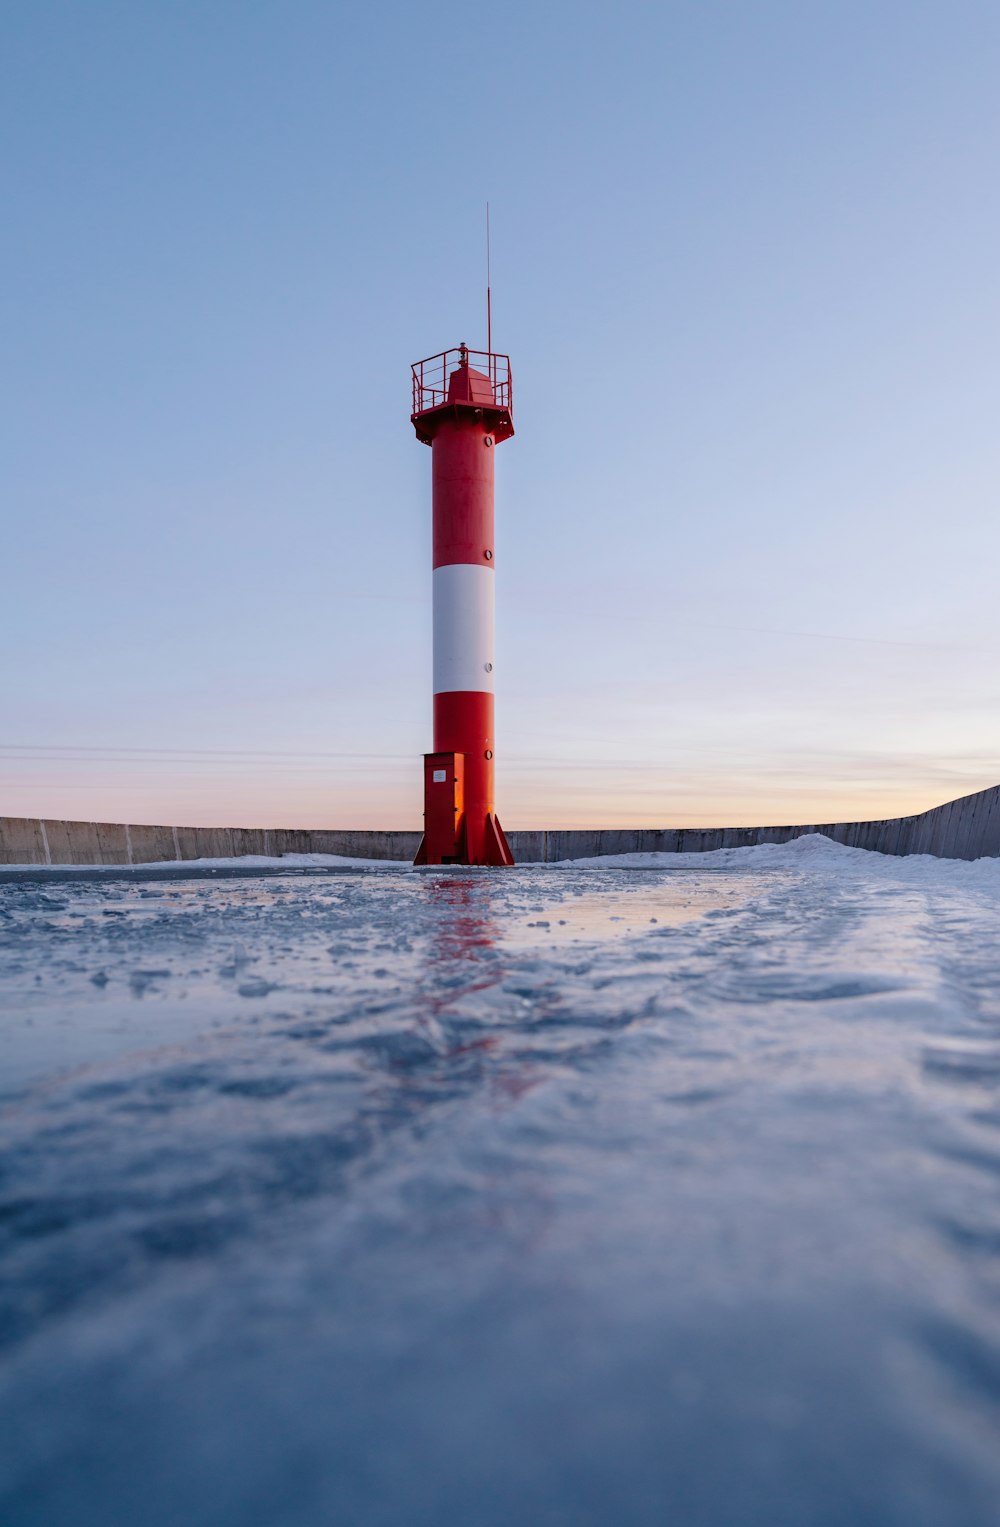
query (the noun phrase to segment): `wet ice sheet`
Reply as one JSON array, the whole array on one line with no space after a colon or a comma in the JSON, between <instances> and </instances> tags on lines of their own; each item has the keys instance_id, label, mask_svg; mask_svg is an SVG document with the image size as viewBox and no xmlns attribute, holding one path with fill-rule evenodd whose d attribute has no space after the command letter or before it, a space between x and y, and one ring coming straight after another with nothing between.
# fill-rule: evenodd
<instances>
[{"instance_id":1,"label":"wet ice sheet","mask_svg":"<svg viewBox=\"0 0 1000 1527\"><path fill-rule=\"evenodd\" d=\"M890 860L804 842L627 867L146 882L117 880L0 886L5 1041L0 1296L6 1367L0 1386L0 1517L21 1523L441 1523L992 1524L997 1520L1000 1401L1000 866Z\"/></svg>"}]
</instances>

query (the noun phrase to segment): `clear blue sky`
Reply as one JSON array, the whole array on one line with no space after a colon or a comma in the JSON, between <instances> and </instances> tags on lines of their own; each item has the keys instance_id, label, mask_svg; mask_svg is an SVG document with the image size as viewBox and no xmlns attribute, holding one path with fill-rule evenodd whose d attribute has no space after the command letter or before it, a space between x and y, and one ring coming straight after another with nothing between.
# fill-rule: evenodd
<instances>
[{"instance_id":1,"label":"clear blue sky","mask_svg":"<svg viewBox=\"0 0 1000 1527\"><path fill-rule=\"evenodd\" d=\"M993 0L469 5L37 0L5 8L0 53L2 642L0 813L202 823L417 826L421 752L430 745L430 457L409 426L409 362L484 332L483 203L493 204L494 343L513 357L517 436L498 453L498 788L504 826L798 821L910 811L1000 780L1000 209L1000 9Z\"/></svg>"}]
</instances>

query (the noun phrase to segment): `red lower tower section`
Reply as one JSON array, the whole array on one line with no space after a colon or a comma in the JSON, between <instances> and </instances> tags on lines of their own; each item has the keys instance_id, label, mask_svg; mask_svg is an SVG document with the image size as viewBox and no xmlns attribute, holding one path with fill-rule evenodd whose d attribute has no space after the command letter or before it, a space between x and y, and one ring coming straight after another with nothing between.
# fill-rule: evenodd
<instances>
[{"instance_id":1,"label":"red lower tower section","mask_svg":"<svg viewBox=\"0 0 1000 1527\"><path fill-rule=\"evenodd\" d=\"M433 483L434 753L425 755L425 829L416 864L512 865L513 859L494 807L494 448L513 434L509 358L495 354L469 352L464 345L413 366L413 422L418 439L431 446Z\"/></svg>"}]
</instances>

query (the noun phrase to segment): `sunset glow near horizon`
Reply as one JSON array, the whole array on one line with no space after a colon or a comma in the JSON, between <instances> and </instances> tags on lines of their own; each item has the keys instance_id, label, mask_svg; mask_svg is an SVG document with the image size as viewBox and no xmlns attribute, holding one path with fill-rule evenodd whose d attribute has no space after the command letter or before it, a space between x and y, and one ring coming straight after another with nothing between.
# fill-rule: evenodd
<instances>
[{"instance_id":1,"label":"sunset glow near horizon","mask_svg":"<svg viewBox=\"0 0 1000 1527\"><path fill-rule=\"evenodd\" d=\"M493 205L494 347L512 355L516 436L497 456L497 788L503 827L692 826L821 822L905 815L1000 781L1000 513L1000 213L991 194L1000 142L1000 14L992 4L715 5L506 7L503 21L455 7L214 6L198 13L112 3L90 12L47 1L6 18L0 95L8 233L0 260L6 369L0 486L5 528L0 815L201 825L417 828L422 807L421 754L431 746L430 457L409 426L409 362L462 341L485 344L483 207Z\"/></svg>"}]
</instances>

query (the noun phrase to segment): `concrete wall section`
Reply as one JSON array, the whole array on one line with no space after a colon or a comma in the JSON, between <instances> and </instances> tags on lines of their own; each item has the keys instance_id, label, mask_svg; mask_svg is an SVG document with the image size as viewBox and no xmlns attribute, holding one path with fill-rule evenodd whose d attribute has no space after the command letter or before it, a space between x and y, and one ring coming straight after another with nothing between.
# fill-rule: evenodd
<instances>
[{"instance_id":1,"label":"concrete wall section","mask_svg":"<svg viewBox=\"0 0 1000 1527\"><path fill-rule=\"evenodd\" d=\"M44 865L49 864L123 865L251 855L276 856L293 853L322 853L373 859L413 859L419 843L420 832L284 829L207 828L72 822L68 821L0 818L0 864Z\"/></svg>"},{"instance_id":2,"label":"concrete wall section","mask_svg":"<svg viewBox=\"0 0 1000 1527\"><path fill-rule=\"evenodd\" d=\"M939 856L970 859L1000 855L1000 787L994 787L942 805L911 819L912 827L905 852L933 854Z\"/></svg>"},{"instance_id":3,"label":"concrete wall section","mask_svg":"<svg viewBox=\"0 0 1000 1527\"><path fill-rule=\"evenodd\" d=\"M967 859L1000 855L1000 789L998 785L913 816L879 821L740 828L690 829L622 829L513 832L507 835L518 863L548 862L634 852L702 852L722 848L784 842L813 831L843 844L893 855L920 853ZM414 831L205 828L92 823L0 817L0 864L36 865L59 864L120 865L253 855L276 856L295 853L322 853L377 860L413 860L421 835Z\"/></svg>"},{"instance_id":4,"label":"concrete wall section","mask_svg":"<svg viewBox=\"0 0 1000 1527\"><path fill-rule=\"evenodd\" d=\"M1000 856L1000 785L966 796L914 816L848 823L822 823L742 828L691 829L629 829L508 834L516 861L545 862L632 852L703 852L717 849L786 842L806 833L819 833L839 843L889 855L925 854L964 859Z\"/></svg>"},{"instance_id":5,"label":"concrete wall section","mask_svg":"<svg viewBox=\"0 0 1000 1527\"><path fill-rule=\"evenodd\" d=\"M42 829L42 823L36 819L0 818L0 863L42 865L52 862Z\"/></svg>"},{"instance_id":6,"label":"concrete wall section","mask_svg":"<svg viewBox=\"0 0 1000 1527\"><path fill-rule=\"evenodd\" d=\"M648 853L693 853L768 843L783 843L809 832L816 832L852 846L878 847L878 851L892 853L907 851L894 846L900 841L896 823L858 823L854 824L816 824L745 828L692 829L611 829L508 833L516 862L554 862L635 852Z\"/></svg>"}]
</instances>

